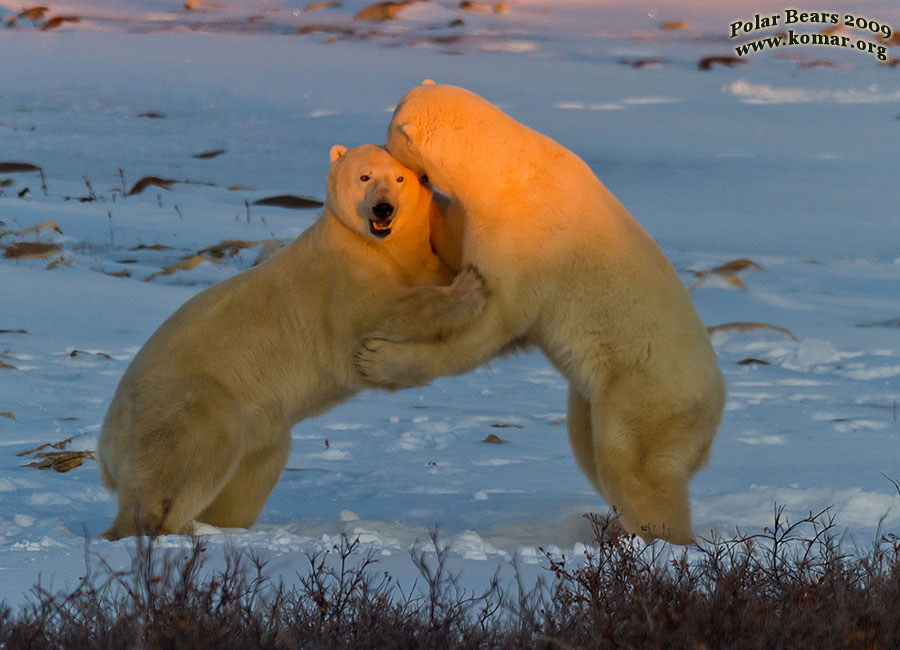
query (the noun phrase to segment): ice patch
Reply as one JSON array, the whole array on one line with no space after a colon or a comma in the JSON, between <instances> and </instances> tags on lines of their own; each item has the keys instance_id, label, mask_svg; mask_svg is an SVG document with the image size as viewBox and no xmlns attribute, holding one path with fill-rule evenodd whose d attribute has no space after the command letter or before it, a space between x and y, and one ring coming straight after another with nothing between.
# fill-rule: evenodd
<instances>
[{"instance_id":1,"label":"ice patch","mask_svg":"<svg viewBox=\"0 0 900 650\"><path fill-rule=\"evenodd\" d=\"M881 421L860 419L843 422L834 422L834 430L839 433L844 433L869 430L870 431L883 430L887 428L888 424Z\"/></svg>"},{"instance_id":2,"label":"ice patch","mask_svg":"<svg viewBox=\"0 0 900 650\"><path fill-rule=\"evenodd\" d=\"M786 444L785 438L780 435L764 434L755 430L749 430L741 433L737 440L745 444L754 446L759 445L770 445L777 446Z\"/></svg>"},{"instance_id":3,"label":"ice patch","mask_svg":"<svg viewBox=\"0 0 900 650\"><path fill-rule=\"evenodd\" d=\"M681 100L676 98L659 96L657 97L649 96L651 97L630 97L622 100L624 104L633 105L646 105L669 104L675 104L680 102Z\"/></svg>"},{"instance_id":4,"label":"ice patch","mask_svg":"<svg viewBox=\"0 0 900 650\"><path fill-rule=\"evenodd\" d=\"M521 546L516 553L516 559L526 564L540 564L543 558L543 555L539 553L536 548L528 546Z\"/></svg>"},{"instance_id":5,"label":"ice patch","mask_svg":"<svg viewBox=\"0 0 900 650\"><path fill-rule=\"evenodd\" d=\"M471 560L487 560L488 555L508 557L507 553L486 542L476 532L467 530L453 537L448 545L451 550L461 555L464 559Z\"/></svg>"},{"instance_id":6,"label":"ice patch","mask_svg":"<svg viewBox=\"0 0 900 650\"><path fill-rule=\"evenodd\" d=\"M784 506L790 520L795 521L806 517L809 513L831 507L841 526L875 528L884 515L884 524L891 526L900 523L900 497L895 494L868 492L856 487L844 489L761 486L755 485L747 490L706 499L695 499L694 508L696 521L715 522L725 526L746 526L761 527L771 525L775 505Z\"/></svg>"},{"instance_id":7,"label":"ice patch","mask_svg":"<svg viewBox=\"0 0 900 650\"><path fill-rule=\"evenodd\" d=\"M518 490L499 488L483 490L475 492L473 496L476 501L481 501L488 500L490 494L521 494L525 491Z\"/></svg>"},{"instance_id":8,"label":"ice patch","mask_svg":"<svg viewBox=\"0 0 900 650\"><path fill-rule=\"evenodd\" d=\"M37 494L33 494L26 500L29 505L43 506L52 505L69 505L72 503L71 499L57 493L39 493Z\"/></svg>"},{"instance_id":9,"label":"ice patch","mask_svg":"<svg viewBox=\"0 0 900 650\"><path fill-rule=\"evenodd\" d=\"M35 523L36 519L35 517L30 515L24 514L18 514L13 517L14 523L22 528L26 528L31 526Z\"/></svg>"},{"instance_id":10,"label":"ice patch","mask_svg":"<svg viewBox=\"0 0 900 650\"><path fill-rule=\"evenodd\" d=\"M325 428L330 430L345 431L359 430L360 429L369 428L371 425L360 423L335 423L326 425Z\"/></svg>"},{"instance_id":11,"label":"ice patch","mask_svg":"<svg viewBox=\"0 0 900 650\"><path fill-rule=\"evenodd\" d=\"M538 49L535 43L530 41L518 40L510 40L503 42L489 42L481 45L481 49L485 51L519 53L533 52Z\"/></svg>"},{"instance_id":12,"label":"ice patch","mask_svg":"<svg viewBox=\"0 0 900 650\"><path fill-rule=\"evenodd\" d=\"M759 405L762 401L776 399L778 396L774 394L761 392L731 392L731 396L747 400L750 405Z\"/></svg>"},{"instance_id":13,"label":"ice patch","mask_svg":"<svg viewBox=\"0 0 900 650\"><path fill-rule=\"evenodd\" d=\"M893 365L891 366L880 366L869 368L856 369L846 373L850 377L854 379L863 380L884 379L900 375L900 365Z\"/></svg>"},{"instance_id":14,"label":"ice patch","mask_svg":"<svg viewBox=\"0 0 900 650\"><path fill-rule=\"evenodd\" d=\"M569 101L571 102L561 102L554 104L555 108L574 110L609 111L610 110L621 110L629 106L655 105L672 104L680 103L680 99L662 96L650 96L646 97L627 97L618 102L596 102L590 103Z\"/></svg>"},{"instance_id":15,"label":"ice patch","mask_svg":"<svg viewBox=\"0 0 900 650\"><path fill-rule=\"evenodd\" d=\"M311 460L323 460L328 461L343 460L350 457L350 452L335 448L331 448L325 451L313 453L304 455L305 458Z\"/></svg>"},{"instance_id":16,"label":"ice patch","mask_svg":"<svg viewBox=\"0 0 900 650\"><path fill-rule=\"evenodd\" d=\"M753 84L744 80L739 80L721 88L724 93L737 97L742 103L751 104L823 103L856 104L883 103L900 101L900 90L885 92L880 91L877 85L873 85L865 90L859 90L852 88L844 90L813 90L797 87L776 87L766 84Z\"/></svg>"},{"instance_id":17,"label":"ice patch","mask_svg":"<svg viewBox=\"0 0 900 650\"><path fill-rule=\"evenodd\" d=\"M66 548L65 545L45 535L39 542L29 541L22 541L14 543L11 547L14 550L23 550L31 552L37 552L52 548Z\"/></svg>"},{"instance_id":18,"label":"ice patch","mask_svg":"<svg viewBox=\"0 0 900 650\"><path fill-rule=\"evenodd\" d=\"M813 394L797 393L789 396L788 399L792 401L823 400L828 399L829 396L821 394Z\"/></svg>"},{"instance_id":19,"label":"ice patch","mask_svg":"<svg viewBox=\"0 0 900 650\"><path fill-rule=\"evenodd\" d=\"M439 488L417 487L410 490L411 493L433 495L448 495L459 494L459 491L451 488Z\"/></svg>"},{"instance_id":20,"label":"ice patch","mask_svg":"<svg viewBox=\"0 0 900 650\"><path fill-rule=\"evenodd\" d=\"M778 380L775 383L779 385L790 386L821 386L832 385L831 382L824 382L815 380L798 378L791 378Z\"/></svg>"},{"instance_id":21,"label":"ice patch","mask_svg":"<svg viewBox=\"0 0 900 650\"><path fill-rule=\"evenodd\" d=\"M841 357L834 345L828 341L813 339L805 339L800 342L791 358L784 361L781 365L786 369L793 370L808 371L814 366L839 362Z\"/></svg>"}]
</instances>

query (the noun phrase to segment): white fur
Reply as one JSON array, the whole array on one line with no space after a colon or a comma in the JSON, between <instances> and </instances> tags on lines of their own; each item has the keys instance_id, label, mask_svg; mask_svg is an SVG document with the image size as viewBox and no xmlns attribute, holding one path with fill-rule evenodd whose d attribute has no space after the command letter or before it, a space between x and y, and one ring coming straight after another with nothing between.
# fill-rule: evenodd
<instances>
[{"instance_id":1,"label":"white fur","mask_svg":"<svg viewBox=\"0 0 900 650\"><path fill-rule=\"evenodd\" d=\"M450 265L476 264L493 293L480 317L441 343L402 343L387 337L366 342L357 364L372 383L396 387L424 383L437 376L467 372L523 338L538 345L569 382L568 433L578 464L607 501L619 510L623 526L630 531L685 544L692 539L688 479L704 464L723 409L725 391L715 354L684 286L658 246L578 156L552 140L524 126L473 93L458 87L428 84L412 89L397 105L388 133L388 149L396 158L451 196L451 206L432 236L439 255Z\"/></svg>"},{"instance_id":2,"label":"white fur","mask_svg":"<svg viewBox=\"0 0 900 650\"><path fill-rule=\"evenodd\" d=\"M263 264L199 293L167 319L142 348L123 375L105 419L97 450L104 483L118 494L119 512L105 536L114 539L137 533L187 533L194 518L216 526L247 527L254 523L285 465L290 447L290 427L301 419L320 413L364 388L353 364L354 353L366 336L387 334L405 340L433 340L479 314L486 295L479 275L470 271L459 275L451 286L415 286L448 284L454 276L433 253L429 241L429 221L437 218L438 206L413 172L401 166L382 148L368 145L351 150L336 145L332 150L326 206L320 219L296 240ZM388 202L396 208L390 234L380 239L368 230L373 206Z\"/></svg>"}]
</instances>

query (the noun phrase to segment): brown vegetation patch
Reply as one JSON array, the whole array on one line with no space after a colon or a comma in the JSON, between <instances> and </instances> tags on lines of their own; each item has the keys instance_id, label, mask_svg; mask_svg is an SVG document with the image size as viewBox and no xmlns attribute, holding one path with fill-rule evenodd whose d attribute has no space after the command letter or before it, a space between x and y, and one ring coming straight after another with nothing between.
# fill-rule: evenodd
<instances>
[{"instance_id":1,"label":"brown vegetation patch","mask_svg":"<svg viewBox=\"0 0 900 650\"><path fill-rule=\"evenodd\" d=\"M749 259L741 258L724 263L712 269L706 270L690 271L698 278L695 282L689 286L688 290L690 291L701 285L712 276L721 277L732 286L741 289L745 289L746 285L738 274L747 270L762 270L761 266Z\"/></svg>"},{"instance_id":2,"label":"brown vegetation patch","mask_svg":"<svg viewBox=\"0 0 900 650\"><path fill-rule=\"evenodd\" d=\"M327 1L313 2L306 5L304 9L309 12L321 10L331 8L338 8L342 6L342 3L332 0Z\"/></svg>"},{"instance_id":3,"label":"brown vegetation patch","mask_svg":"<svg viewBox=\"0 0 900 650\"><path fill-rule=\"evenodd\" d=\"M324 206L323 202L313 198L291 195L278 195L257 200L253 202L253 205L273 206L291 209L305 209L318 208Z\"/></svg>"},{"instance_id":4,"label":"brown vegetation patch","mask_svg":"<svg viewBox=\"0 0 900 650\"><path fill-rule=\"evenodd\" d=\"M63 473L82 465L85 458L94 458L94 453L91 451L60 451L58 452L43 452L35 454L34 459L40 459L27 464L26 466L41 469L51 469Z\"/></svg>"},{"instance_id":5,"label":"brown vegetation patch","mask_svg":"<svg viewBox=\"0 0 900 650\"><path fill-rule=\"evenodd\" d=\"M65 15L61 16L56 16L47 21L41 28L44 31L55 29L67 23L77 23L81 20L78 16Z\"/></svg>"},{"instance_id":6,"label":"brown vegetation patch","mask_svg":"<svg viewBox=\"0 0 900 650\"><path fill-rule=\"evenodd\" d=\"M403 0L395 2L381 2L365 7L357 12L354 16L354 20L364 20L376 22L384 22L390 20L395 19L401 10L416 0Z\"/></svg>"},{"instance_id":7,"label":"brown vegetation patch","mask_svg":"<svg viewBox=\"0 0 900 650\"><path fill-rule=\"evenodd\" d=\"M350 28L337 25L317 24L311 24L302 26L295 31L295 34L301 35L319 33L325 33L349 36L354 34L354 30Z\"/></svg>"},{"instance_id":8,"label":"brown vegetation patch","mask_svg":"<svg viewBox=\"0 0 900 650\"><path fill-rule=\"evenodd\" d=\"M711 335L717 331L736 330L740 332L744 332L762 329L769 329L783 334L796 342L798 339L789 329L759 322L729 322L718 325L707 327L707 332Z\"/></svg>"},{"instance_id":9,"label":"brown vegetation patch","mask_svg":"<svg viewBox=\"0 0 900 650\"><path fill-rule=\"evenodd\" d=\"M5 247L4 252L4 257L8 259L45 259L53 256L61 251L60 247L56 244L49 243L29 242L16 242Z\"/></svg>"},{"instance_id":10,"label":"brown vegetation patch","mask_svg":"<svg viewBox=\"0 0 900 650\"><path fill-rule=\"evenodd\" d=\"M192 158L204 160L215 158L227 152L221 148L214 150L193 154Z\"/></svg>"},{"instance_id":11,"label":"brown vegetation patch","mask_svg":"<svg viewBox=\"0 0 900 650\"><path fill-rule=\"evenodd\" d=\"M88 355L91 356L99 356L106 359L111 360L112 358L109 354L101 352L91 352L75 349L74 349L68 354L72 358Z\"/></svg>"},{"instance_id":12,"label":"brown vegetation patch","mask_svg":"<svg viewBox=\"0 0 900 650\"><path fill-rule=\"evenodd\" d=\"M270 239L266 240L247 241L243 240L225 240L212 246L202 249L197 253L200 255L208 255L216 259L220 259L226 257L233 257L241 250L274 243L279 245L282 241L278 239Z\"/></svg>"},{"instance_id":13,"label":"brown vegetation patch","mask_svg":"<svg viewBox=\"0 0 900 650\"><path fill-rule=\"evenodd\" d=\"M659 29L666 31L678 31L688 29L691 25L689 21L685 20L679 20L675 21L666 21L659 24Z\"/></svg>"},{"instance_id":14,"label":"brown vegetation patch","mask_svg":"<svg viewBox=\"0 0 900 650\"><path fill-rule=\"evenodd\" d=\"M165 267L160 271L152 274L144 279L147 283L160 276L169 275L181 270L190 270L205 262L215 262L214 258L197 254L199 255L193 255L176 263L169 266Z\"/></svg>"},{"instance_id":15,"label":"brown vegetation patch","mask_svg":"<svg viewBox=\"0 0 900 650\"><path fill-rule=\"evenodd\" d=\"M734 56L709 56L701 59L698 63L698 70L705 71L711 70L714 65L719 65L727 67L733 67L733 66L746 63L746 61Z\"/></svg>"},{"instance_id":16,"label":"brown vegetation patch","mask_svg":"<svg viewBox=\"0 0 900 650\"><path fill-rule=\"evenodd\" d=\"M0 173L34 172L39 172L43 170L35 165L27 163L13 162L0 162Z\"/></svg>"},{"instance_id":17,"label":"brown vegetation patch","mask_svg":"<svg viewBox=\"0 0 900 650\"><path fill-rule=\"evenodd\" d=\"M128 193L128 196L139 194L149 187L154 186L167 190L171 190L170 186L178 181L171 179L166 179L154 176L149 176L141 178Z\"/></svg>"}]
</instances>

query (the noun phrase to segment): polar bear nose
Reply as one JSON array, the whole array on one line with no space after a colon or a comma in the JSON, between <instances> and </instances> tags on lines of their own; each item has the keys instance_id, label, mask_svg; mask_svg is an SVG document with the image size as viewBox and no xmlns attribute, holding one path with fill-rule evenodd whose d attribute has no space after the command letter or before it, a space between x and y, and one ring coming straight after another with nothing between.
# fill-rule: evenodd
<instances>
[{"instance_id":1,"label":"polar bear nose","mask_svg":"<svg viewBox=\"0 0 900 650\"><path fill-rule=\"evenodd\" d=\"M372 212L376 218L380 219L384 219L388 218L393 214L394 208L390 203L383 202L377 204L372 208Z\"/></svg>"}]
</instances>

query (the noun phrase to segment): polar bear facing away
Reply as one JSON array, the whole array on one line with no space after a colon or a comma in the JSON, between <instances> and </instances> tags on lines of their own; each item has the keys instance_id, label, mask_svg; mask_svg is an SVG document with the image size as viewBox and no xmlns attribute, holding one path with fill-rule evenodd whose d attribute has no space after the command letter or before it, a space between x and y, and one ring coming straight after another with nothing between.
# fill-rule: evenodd
<instances>
[{"instance_id":1,"label":"polar bear facing away","mask_svg":"<svg viewBox=\"0 0 900 650\"><path fill-rule=\"evenodd\" d=\"M657 245L579 157L553 140L522 125L480 97L459 87L427 83L408 92L396 107L388 132L388 149L402 164L427 175L434 186L449 194L452 203L434 239L438 254L451 265L475 264L493 293L480 316L441 342L401 342L389 336L369 340L359 352L357 364L366 379L378 385L401 387L426 382L437 376L465 372L495 356L504 346L523 338L537 344L570 383L567 426L576 461L598 491L620 512L622 525L629 531L682 544L692 540L688 480L705 462L724 407L725 387L707 333L681 281ZM441 235L461 232L461 247Z\"/></svg>"},{"instance_id":2,"label":"polar bear facing away","mask_svg":"<svg viewBox=\"0 0 900 650\"><path fill-rule=\"evenodd\" d=\"M481 278L471 269L456 276L435 257L429 242L429 221L437 218L438 205L414 172L398 164L383 148L369 145L350 150L333 146L324 213L314 225L267 262L197 294L164 322L138 353L122 377L105 419L97 448L103 482L118 493L118 514L104 535L111 540L137 533L187 533L194 518L217 526L248 527L255 522L286 463L291 442L290 427L299 420L322 412L365 387L353 365L354 353L364 338L378 333L409 342L444 337L479 313L487 296Z\"/></svg>"}]
</instances>

